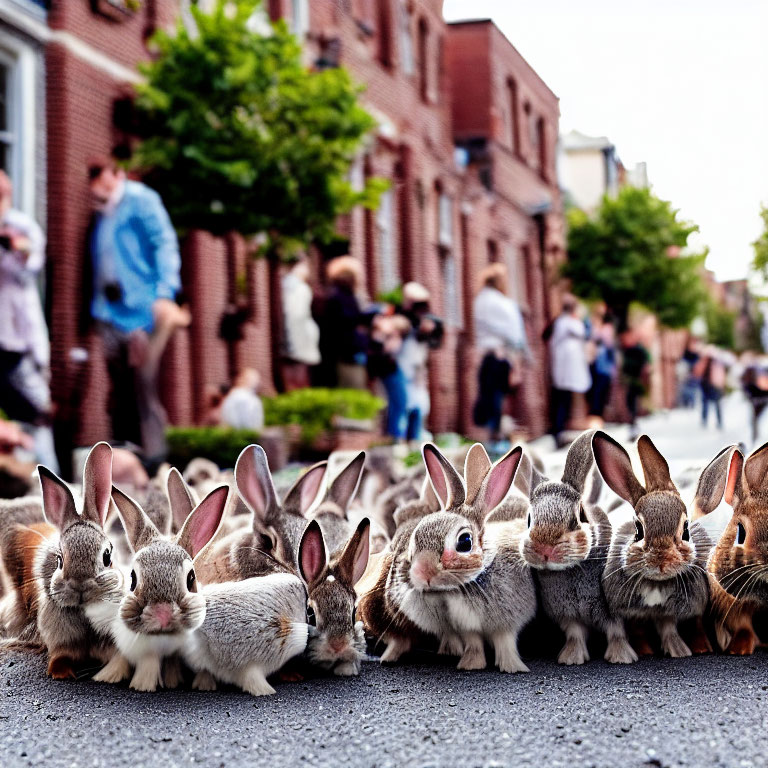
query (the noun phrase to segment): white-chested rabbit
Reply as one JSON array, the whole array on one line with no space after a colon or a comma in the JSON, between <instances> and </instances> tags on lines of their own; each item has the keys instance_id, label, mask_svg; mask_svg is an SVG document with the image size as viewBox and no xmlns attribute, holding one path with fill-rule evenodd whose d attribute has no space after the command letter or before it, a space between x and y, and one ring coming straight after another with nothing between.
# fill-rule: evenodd
<instances>
[{"instance_id":1,"label":"white-chested rabbit","mask_svg":"<svg viewBox=\"0 0 768 768\"><path fill-rule=\"evenodd\" d=\"M507 496L522 454L521 448L514 449L492 466L481 444L474 444L466 456L466 489L460 475L434 445L426 444L422 451L429 478L444 509L414 521L406 546L394 558L387 577L387 598L394 611L403 613L415 626L439 639L442 652L461 656L458 666L462 669L483 669L486 665L484 642L488 641L494 649L496 665L504 672L528 672L518 653L517 640L520 631L533 617L537 606L532 575L522 562L518 550L519 525L504 523L486 526L486 516ZM397 658L390 654L386 660Z\"/></svg>"},{"instance_id":2,"label":"white-chested rabbit","mask_svg":"<svg viewBox=\"0 0 768 768\"><path fill-rule=\"evenodd\" d=\"M94 631L85 615L85 609L106 599L122 580L112 561L113 548L103 529L110 503L112 452L108 443L97 443L89 453L84 466L82 513L78 513L74 498L68 486L46 467L38 467L46 522L25 525L15 521L2 534L4 567L14 583L14 593L7 595L3 621L9 634L24 640L41 642L48 650L48 674L56 679L76 678L76 664L90 658L105 662L111 658L114 648L108 635Z\"/></svg>"},{"instance_id":3,"label":"white-chested rabbit","mask_svg":"<svg viewBox=\"0 0 768 768\"><path fill-rule=\"evenodd\" d=\"M705 568L711 542L702 527L694 522L689 523L686 507L670 476L668 464L647 435L642 435L636 443L644 474L645 486L641 485L634 474L629 456L623 447L603 432L596 432L593 438L594 457L603 479L614 492L633 506L636 517L615 530L603 578L604 591L612 613L627 620L650 621L655 625L664 654L674 657L690 656L692 652L679 633L678 624L683 621L696 620L694 653L712 651L704 630L702 618L709 602L708 578ZM699 483L700 493L717 471L717 458L703 472Z\"/></svg>"},{"instance_id":4,"label":"white-chested rabbit","mask_svg":"<svg viewBox=\"0 0 768 768\"><path fill-rule=\"evenodd\" d=\"M205 617L205 600L200 591L195 572L195 559L214 536L221 522L229 489L224 486L213 491L193 510L175 540L163 536L136 502L114 487L112 494L134 555L131 566L129 587L112 616L88 612L94 626L107 628L114 640L119 652L94 679L98 682L118 682L131 676L131 688L144 691L152 691L162 684L162 661L182 651L190 633L201 625Z\"/></svg>"},{"instance_id":5,"label":"white-chested rabbit","mask_svg":"<svg viewBox=\"0 0 768 768\"><path fill-rule=\"evenodd\" d=\"M604 659L613 663L630 663L638 659L627 640L623 620L612 613L604 595L601 583L611 535L611 525L605 513L597 506L585 510L581 500L587 477L593 465L592 442L593 430L579 436L568 451L561 481L548 481L527 460L518 474L516 484L530 499L527 531L521 541L521 553L524 559L536 572L542 606L546 614L557 623L566 635L566 641L558 657L558 662L564 664L581 664L589 660L587 641L590 628L605 633L608 641Z\"/></svg>"},{"instance_id":6,"label":"white-chested rabbit","mask_svg":"<svg viewBox=\"0 0 768 768\"><path fill-rule=\"evenodd\" d=\"M752 654L760 642L752 624L755 613L768 607L768 442L745 459L741 451L734 446L724 450L719 458L718 483L712 483L712 493L697 492L696 517L712 512L724 497L725 502L733 507L733 515L710 553L707 568L712 578L712 612L715 622L718 644L732 654L745 655Z\"/></svg>"}]
</instances>

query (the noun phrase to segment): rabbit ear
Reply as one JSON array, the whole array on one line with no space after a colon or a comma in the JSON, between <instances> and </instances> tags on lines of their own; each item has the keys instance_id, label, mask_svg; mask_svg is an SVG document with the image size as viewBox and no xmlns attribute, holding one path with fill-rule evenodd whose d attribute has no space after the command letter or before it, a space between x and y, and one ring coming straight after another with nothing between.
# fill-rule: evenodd
<instances>
[{"instance_id":1,"label":"rabbit ear","mask_svg":"<svg viewBox=\"0 0 768 768\"><path fill-rule=\"evenodd\" d=\"M647 435L641 435L637 443L637 447L644 474L646 488L648 492L666 490L677 492L677 489L672 481L668 464L666 460L658 450Z\"/></svg>"},{"instance_id":2,"label":"rabbit ear","mask_svg":"<svg viewBox=\"0 0 768 768\"><path fill-rule=\"evenodd\" d=\"M745 494L743 484L744 467L745 463L743 454L740 449L735 449L732 454L728 470L727 480L724 492L724 498L725 502L733 507L737 506L743 501Z\"/></svg>"},{"instance_id":3,"label":"rabbit ear","mask_svg":"<svg viewBox=\"0 0 768 768\"><path fill-rule=\"evenodd\" d=\"M463 481L456 470L434 444L426 443L423 447L422 452L428 475L436 495L440 501L442 507L446 509L462 505L466 497Z\"/></svg>"},{"instance_id":4,"label":"rabbit ear","mask_svg":"<svg viewBox=\"0 0 768 768\"><path fill-rule=\"evenodd\" d=\"M112 448L105 442L100 442L92 447L85 461L83 481L84 504L83 509L83 518L92 522L103 528L110 509L110 503L112 484Z\"/></svg>"},{"instance_id":5,"label":"rabbit ear","mask_svg":"<svg viewBox=\"0 0 768 768\"><path fill-rule=\"evenodd\" d=\"M298 552L298 563L300 574L308 587L314 584L323 572L327 564L327 558L323 536L319 525L316 520L312 520L307 525L302 536Z\"/></svg>"},{"instance_id":6,"label":"rabbit ear","mask_svg":"<svg viewBox=\"0 0 768 768\"><path fill-rule=\"evenodd\" d=\"M522 447L516 446L497 462L489 472L482 491L483 511L488 513L502 502L507 495L512 485L523 455Z\"/></svg>"},{"instance_id":7,"label":"rabbit ear","mask_svg":"<svg viewBox=\"0 0 768 768\"><path fill-rule=\"evenodd\" d=\"M312 466L295 482L286 494L283 504L283 510L297 513L304 516L317 497L327 470L327 461L323 461Z\"/></svg>"},{"instance_id":8,"label":"rabbit ear","mask_svg":"<svg viewBox=\"0 0 768 768\"><path fill-rule=\"evenodd\" d=\"M723 500L725 491L730 479L731 456L736 447L732 445L722 449L702 472L699 478L694 498L693 512L690 519L695 520L712 512ZM732 496L732 491L728 496Z\"/></svg>"},{"instance_id":9,"label":"rabbit ear","mask_svg":"<svg viewBox=\"0 0 768 768\"><path fill-rule=\"evenodd\" d=\"M592 444L595 461L604 481L617 495L635 506L641 497L645 495L646 491L637 479L632 468L630 457L622 446L602 431L596 431L592 439Z\"/></svg>"},{"instance_id":10,"label":"rabbit ear","mask_svg":"<svg viewBox=\"0 0 768 768\"><path fill-rule=\"evenodd\" d=\"M366 457L365 451L361 451L352 461L347 464L331 483L326 495L325 499L334 503L344 511L345 518L347 509L357 490L360 480Z\"/></svg>"},{"instance_id":11,"label":"rabbit ear","mask_svg":"<svg viewBox=\"0 0 768 768\"><path fill-rule=\"evenodd\" d=\"M367 567L370 548L370 520L366 517L359 522L356 529L345 546L335 565L335 569L341 582L353 587L360 580Z\"/></svg>"},{"instance_id":12,"label":"rabbit ear","mask_svg":"<svg viewBox=\"0 0 768 768\"><path fill-rule=\"evenodd\" d=\"M470 447L466 456L465 463L464 474L466 485L466 501L470 504L474 503L485 479L492 466L491 461L484 447L481 443L476 443Z\"/></svg>"},{"instance_id":13,"label":"rabbit ear","mask_svg":"<svg viewBox=\"0 0 768 768\"><path fill-rule=\"evenodd\" d=\"M567 452L564 470L561 480L576 490L579 494L583 493L588 475L593 465L594 459L592 448L592 439L596 430L586 430L572 444Z\"/></svg>"},{"instance_id":14,"label":"rabbit ear","mask_svg":"<svg viewBox=\"0 0 768 768\"><path fill-rule=\"evenodd\" d=\"M178 545L185 549L190 556L194 560L204 547L212 540L219 528L226 506L229 491L229 487L225 485L212 490L189 515L183 525L176 539Z\"/></svg>"},{"instance_id":15,"label":"rabbit ear","mask_svg":"<svg viewBox=\"0 0 768 768\"><path fill-rule=\"evenodd\" d=\"M269 525L276 519L280 512L280 508L265 452L261 446L253 444L246 447L241 453L237 460L235 468L235 480L238 492L242 498L254 513L254 523Z\"/></svg>"},{"instance_id":16,"label":"rabbit ear","mask_svg":"<svg viewBox=\"0 0 768 768\"><path fill-rule=\"evenodd\" d=\"M521 458L519 468L515 475L514 486L529 498L537 486L548 479L537 470L528 454L523 452Z\"/></svg>"},{"instance_id":17,"label":"rabbit ear","mask_svg":"<svg viewBox=\"0 0 768 768\"><path fill-rule=\"evenodd\" d=\"M166 481L166 491L170 507L172 520L175 530L181 530L185 522L198 502L194 493L184 480L180 472L173 466L168 473Z\"/></svg>"},{"instance_id":18,"label":"rabbit ear","mask_svg":"<svg viewBox=\"0 0 768 768\"><path fill-rule=\"evenodd\" d=\"M121 491L113 486L111 496L116 506L131 549L134 553L146 546L154 539L161 538L161 534L137 502Z\"/></svg>"},{"instance_id":19,"label":"rabbit ear","mask_svg":"<svg viewBox=\"0 0 768 768\"><path fill-rule=\"evenodd\" d=\"M766 472L768 469L768 443L765 443L748 457L744 465L744 471L743 476L746 481L749 492L754 492L758 490L762 490L766 484Z\"/></svg>"},{"instance_id":20,"label":"rabbit ear","mask_svg":"<svg viewBox=\"0 0 768 768\"><path fill-rule=\"evenodd\" d=\"M437 495L428 476L424 481L420 497L431 510L438 511L441 507L441 502Z\"/></svg>"},{"instance_id":21,"label":"rabbit ear","mask_svg":"<svg viewBox=\"0 0 768 768\"><path fill-rule=\"evenodd\" d=\"M61 531L79 519L74 498L68 486L54 473L46 467L39 465L38 471L41 488L44 514L45 519Z\"/></svg>"}]
</instances>

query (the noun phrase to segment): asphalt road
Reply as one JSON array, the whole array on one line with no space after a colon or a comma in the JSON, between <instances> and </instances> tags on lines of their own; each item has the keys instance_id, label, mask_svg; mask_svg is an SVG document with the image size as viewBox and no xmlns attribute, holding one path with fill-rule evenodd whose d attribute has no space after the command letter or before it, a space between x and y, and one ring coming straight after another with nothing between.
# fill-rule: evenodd
<instances>
[{"instance_id":1,"label":"asphalt road","mask_svg":"<svg viewBox=\"0 0 768 768\"><path fill-rule=\"evenodd\" d=\"M53 683L45 678L42 658L17 654L0 660L0 767L13 768L24 766L103 766L111 768L151 766L368 766L728 766L743 768L768 765L768 659L763 653L750 658L704 657L682 660L650 659L624 668L596 661L579 668L563 668L550 661L530 661L531 675L508 676L494 671L459 672L438 659L420 659L420 663L383 669L375 661L364 663L360 678L315 680L278 684L275 696L256 699L238 692L200 693L186 690L141 694L122 688L86 682Z\"/></svg>"}]
</instances>

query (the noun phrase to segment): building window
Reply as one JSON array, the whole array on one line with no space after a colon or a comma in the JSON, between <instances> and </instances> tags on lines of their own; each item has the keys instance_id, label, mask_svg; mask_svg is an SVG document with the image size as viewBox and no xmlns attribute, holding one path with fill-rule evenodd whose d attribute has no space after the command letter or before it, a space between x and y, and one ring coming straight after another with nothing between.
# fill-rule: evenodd
<instances>
[{"instance_id":1,"label":"building window","mask_svg":"<svg viewBox=\"0 0 768 768\"><path fill-rule=\"evenodd\" d=\"M292 0L291 30L299 41L303 41L309 31L310 23L310 15L309 0Z\"/></svg>"},{"instance_id":2,"label":"building window","mask_svg":"<svg viewBox=\"0 0 768 768\"><path fill-rule=\"evenodd\" d=\"M439 192L438 203L438 241L440 246L448 248L452 247L453 243L453 202L451 197L443 192Z\"/></svg>"},{"instance_id":3,"label":"building window","mask_svg":"<svg viewBox=\"0 0 768 768\"><path fill-rule=\"evenodd\" d=\"M380 63L389 69L392 65L393 60L392 51L392 38L391 11L390 0L378 0L378 55Z\"/></svg>"},{"instance_id":4,"label":"building window","mask_svg":"<svg viewBox=\"0 0 768 768\"><path fill-rule=\"evenodd\" d=\"M419 77L419 90L422 101L427 102L429 99L429 71L428 48L428 26L425 18L420 18L418 25L418 55Z\"/></svg>"},{"instance_id":5,"label":"building window","mask_svg":"<svg viewBox=\"0 0 768 768\"><path fill-rule=\"evenodd\" d=\"M525 253L511 243L505 244L505 263L508 273L508 290L510 298L514 299L522 308L527 305L527 293L525 259Z\"/></svg>"},{"instance_id":6,"label":"building window","mask_svg":"<svg viewBox=\"0 0 768 768\"><path fill-rule=\"evenodd\" d=\"M443 310L445 322L449 325L455 327L461 327L461 310L459 301L458 282L454 255L449 249L441 247L439 250L444 302Z\"/></svg>"},{"instance_id":7,"label":"building window","mask_svg":"<svg viewBox=\"0 0 768 768\"><path fill-rule=\"evenodd\" d=\"M399 20L400 62L404 74L411 75L415 73L415 66L412 33L412 19L410 11L406 6L405 1L401 0L399 4Z\"/></svg>"},{"instance_id":8,"label":"building window","mask_svg":"<svg viewBox=\"0 0 768 768\"><path fill-rule=\"evenodd\" d=\"M495 240L489 239L487 241L487 255L489 263L495 263L499 261L499 257L498 246Z\"/></svg>"},{"instance_id":9,"label":"building window","mask_svg":"<svg viewBox=\"0 0 768 768\"><path fill-rule=\"evenodd\" d=\"M379 284L380 291L385 293L393 290L401 283L398 265L396 259L395 235L396 231L394 217L395 209L392 189L388 189L381 195L378 209L376 215L377 245Z\"/></svg>"},{"instance_id":10,"label":"building window","mask_svg":"<svg viewBox=\"0 0 768 768\"><path fill-rule=\"evenodd\" d=\"M509 103L509 140L511 150L517 154L520 154L519 127L519 115L518 92L517 84L515 80L511 78L507 82Z\"/></svg>"},{"instance_id":11,"label":"building window","mask_svg":"<svg viewBox=\"0 0 768 768\"><path fill-rule=\"evenodd\" d=\"M543 117L539 117L536 122L536 142L538 150L538 155L539 171L541 176L545 181L547 178L547 166L546 143L546 132L545 123Z\"/></svg>"}]
</instances>

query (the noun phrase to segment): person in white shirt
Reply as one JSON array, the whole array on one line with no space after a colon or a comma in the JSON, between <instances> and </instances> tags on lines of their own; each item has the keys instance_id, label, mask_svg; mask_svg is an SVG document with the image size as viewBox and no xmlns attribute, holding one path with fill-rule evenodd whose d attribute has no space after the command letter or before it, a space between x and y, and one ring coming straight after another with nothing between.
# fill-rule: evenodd
<instances>
[{"instance_id":1,"label":"person in white shirt","mask_svg":"<svg viewBox=\"0 0 768 768\"><path fill-rule=\"evenodd\" d=\"M480 275L481 289L475 298L473 306L475 345L483 354L478 376L479 390L473 413L475 424L488 427L492 441L500 439L500 426L505 398L512 392L512 376L519 377L522 360L530 360L530 352L527 341L523 318L517 303L507 295L507 269L503 264L493 263L483 270Z\"/></svg>"},{"instance_id":2,"label":"person in white shirt","mask_svg":"<svg viewBox=\"0 0 768 768\"><path fill-rule=\"evenodd\" d=\"M312 315L312 290L309 284L310 276L308 257L301 255L282 278L282 296L284 323L282 373L284 387L286 391L310 386L309 367L319 364L321 360L319 346L320 330Z\"/></svg>"},{"instance_id":3,"label":"person in white shirt","mask_svg":"<svg viewBox=\"0 0 768 768\"><path fill-rule=\"evenodd\" d=\"M36 459L56 472L58 468L51 425L51 404L49 383L50 346L40 295L38 278L45 264L45 238L40 227L31 217L12 207L12 183L4 172L0 170L0 407L10 419L21 422L34 437Z\"/></svg>"},{"instance_id":4,"label":"person in white shirt","mask_svg":"<svg viewBox=\"0 0 768 768\"><path fill-rule=\"evenodd\" d=\"M579 306L575 297L567 295L563 298L562 311L554 322L550 339L550 356L552 383L552 433L557 441L567 425L570 416L573 393L585 393L590 389L591 383L586 346L588 336L587 327L579 315Z\"/></svg>"},{"instance_id":5,"label":"person in white shirt","mask_svg":"<svg viewBox=\"0 0 768 768\"><path fill-rule=\"evenodd\" d=\"M221 423L235 429L246 429L260 432L264 425L264 415L263 404L257 393L260 383L260 376L254 368L245 368L238 375L231 390L226 395L221 406Z\"/></svg>"}]
</instances>

